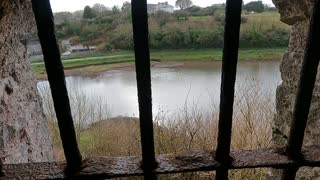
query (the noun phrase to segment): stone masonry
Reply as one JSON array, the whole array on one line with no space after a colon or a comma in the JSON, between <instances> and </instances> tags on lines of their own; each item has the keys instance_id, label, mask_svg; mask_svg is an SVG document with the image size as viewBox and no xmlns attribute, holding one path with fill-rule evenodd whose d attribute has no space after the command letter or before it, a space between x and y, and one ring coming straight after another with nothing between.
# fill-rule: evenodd
<instances>
[{"instance_id":1,"label":"stone masonry","mask_svg":"<svg viewBox=\"0 0 320 180\"><path fill-rule=\"evenodd\" d=\"M30 0L0 0L0 157L3 163L23 163L32 162L53 161L52 143L49 135L48 124L43 111L40 97L37 90L36 82L31 69L31 64L28 58L26 46L27 40L30 36L36 30L31 9L31 4Z\"/></svg>"},{"instance_id":2,"label":"stone masonry","mask_svg":"<svg viewBox=\"0 0 320 180\"><path fill-rule=\"evenodd\" d=\"M276 113L274 121L273 140L275 146L282 146L286 145L291 123L295 98L297 92L297 88L305 49L309 26L309 21L311 13L313 1L311 0L273 0L281 15L281 21L292 26L288 51L288 52L284 54L280 67L282 83L277 89L276 106ZM320 142L320 78L318 73L316 85L313 94L313 98L311 107L304 141L304 145L319 144ZM314 177L319 177L319 171L314 168L313 170L301 170L297 177L299 179L310 179Z\"/></svg>"}]
</instances>

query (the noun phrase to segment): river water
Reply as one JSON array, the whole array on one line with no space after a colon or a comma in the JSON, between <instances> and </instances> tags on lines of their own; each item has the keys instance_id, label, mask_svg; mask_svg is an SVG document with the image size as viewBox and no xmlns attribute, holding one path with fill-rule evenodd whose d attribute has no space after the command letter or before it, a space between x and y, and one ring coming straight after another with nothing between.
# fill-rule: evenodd
<instances>
[{"instance_id":1,"label":"river water","mask_svg":"<svg viewBox=\"0 0 320 180\"><path fill-rule=\"evenodd\" d=\"M156 67L152 68L152 87L153 109L154 113L161 111L176 111L187 106L194 106L205 111L210 109L219 105L221 69L221 62L214 62L210 63L194 63L183 66L171 67ZM91 77L75 76L67 77L67 82L69 91L75 89L80 89L89 97L97 97L94 101L106 101L109 114L111 117L120 116L138 116L138 106L136 82L134 70L128 68L108 71L96 77ZM257 91L264 96L268 96L274 104L276 87L281 83L281 79L279 69L279 61L241 61L238 65L236 88L236 98L243 96L253 91ZM37 84L40 87L48 86L47 81L42 81Z\"/></svg>"}]
</instances>

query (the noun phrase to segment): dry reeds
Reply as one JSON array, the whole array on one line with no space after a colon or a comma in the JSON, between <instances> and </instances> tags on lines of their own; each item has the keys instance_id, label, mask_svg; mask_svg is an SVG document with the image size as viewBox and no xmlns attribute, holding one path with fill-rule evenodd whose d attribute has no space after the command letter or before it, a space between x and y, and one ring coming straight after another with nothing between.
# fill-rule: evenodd
<instances>
[{"instance_id":1,"label":"dry reeds","mask_svg":"<svg viewBox=\"0 0 320 180\"><path fill-rule=\"evenodd\" d=\"M90 97L86 96L84 92L77 88L73 88L70 94L70 98L77 134L78 142L82 153L84 157L93 156L127 156L140 155L140 143L139 122L137 118L127 117L123 117L109 118L106 108L106 103L94 100ZM172 153L176 153L187 150L196 149L207 149L211 150L215 149L217 136L218 108L213 108L212 112L205 112L198 108L197 104L191 105L186 104L182 108L174 112L169 112L164 109L158 110L159 113L154 116L154 128L155 148L157 154ZM235 99L234 119L231 150L246 149L254 149L268 147L271 145L271 135L272 121L275 108L270 95L266 94L261 91L259 82L248 85L238 86ZM55 153L57 160L63 160L63 153L53 108L50 96L48 89L40 89L41 94L46 115L47 115L54 144ZM230 179L265 179L267 171L266 169L252 169L248 170L230 170ZM170 175L161 175L158 179L212 179L214 172L202 173L190 173Z\"/></svg>"}]
</instances>

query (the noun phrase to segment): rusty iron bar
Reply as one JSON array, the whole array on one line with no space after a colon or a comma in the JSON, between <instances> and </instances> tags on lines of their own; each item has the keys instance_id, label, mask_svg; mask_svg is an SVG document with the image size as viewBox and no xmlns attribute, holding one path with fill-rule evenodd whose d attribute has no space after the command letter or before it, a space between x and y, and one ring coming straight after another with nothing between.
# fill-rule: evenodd
<instances>
[{"instance_id":1,"label":"rusty iron bar","mask_svg":"<svg viewBox=\"0 0 320 180\"><path fill-rule=\"evenodd\" d=\"M222 72L221 84L220 107L219 121L218 130L219 128L218 137L218 141L216 155L217 160L225 166L221 169L217 171L217 180L223 180L228 179L228 170L226 166L231 163L231 159L229 155L230 151L231 138L232 122L233 111L234 97L234 91L236 76L238 56L239 41L239 37L241 20L241 16L242 0L227 0L226 7L226 17L225 22L224 43L223 55Z\"/></svg>"},{"instance_id":2,"label":"rusty iron bar","mask_svg":"<svg viewBox=\"0 0 320 180\"><path fill-rule=\"evenodd\" d=\"M153 124L152 115L152 103L151 80L150 63L149 40L148 22L147 5L147 0L132 0L131 6L132 10L133 38L134 37L135 62L138 94L139 109L140 129L141 134L142 156L142 167L143 165L145 179L157 179L153 171L156 166L154 144Z\"/></svg>"},{"instance_id":3,"label":"rusty iron bar","mask_svg":"<svg viewBox=\"0 0 320 180\"><path fill-rule=\"evenodd\" d=\"M60 132L60 134L67 163L67 172L72 173L80 169L81 165L82 158L77 144L75 130L71 113L70 104L67 90L66 86L64 70L60 55L59 49L56 38L55 34L53 16L49 0L32 0L32 5L38 30L38 34L41 45L45 63L48 79L50 86L55 110Z\"/></svg>"},{"instance_id":4,"label":"rusty iron bar","mask_svg":"<svg viewBox=\"0 0 320 180\"><path fill-rule=\"evenodd\" d=\"M231 169L258 168L264 167L268 168L272 167L281 169L282 168L300 166L320 167L320 145L304 146L302 153L305 158L305 162L299 163L290 159L287 155L283 153L285 148L276 148L249 150L242 150L234 151L230 153L234 160L229 167ZM104 179L121 177L138 176L143 175L143 170L140 163L141 161L141 157L132 156L134 157L91 157L84 160L80 171L75 175L74 179ZM159 164L155 171L156 174L165 174L190 172L213 171L219 169L222 165L213 157L214 151L187 151L182 153L161 155L156 158ZM65 162L45 162L43 163L15 164L7 164L3 165L4 177L0 177L0 179L65 179L69 178L64 174Z\"/></svg>"},{"instance_id":5,"label":"rusty iron bar","mask_svg":"<svg viewBox=\"0 0 320 180\"><path fill-rule=\"evenodd\" d=\"M313 11L310 21L309 34L306 46L301 72L299 84L293 113L293 117L290 131L289 138L286 151L289 157L297 161L303 161L303 157L301 154L301 150L303 143L304 135L308 118L309 111L312 99L312 96L316 79L318 67L319 66L320 54L319 48L320 46L320 0L314 0ZM282 179L294 179L298 168L289 168L284 170L283 174Z\"/></svg>"}]
</instances>

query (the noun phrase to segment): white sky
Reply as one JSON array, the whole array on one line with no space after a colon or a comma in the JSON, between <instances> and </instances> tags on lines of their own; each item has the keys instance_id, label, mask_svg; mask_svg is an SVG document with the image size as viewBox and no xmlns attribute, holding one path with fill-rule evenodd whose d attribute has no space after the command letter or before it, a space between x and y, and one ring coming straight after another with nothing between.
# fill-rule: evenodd
<instances>
[{"instance_id":1,"label":"white sky","mask_svg":"<svg viewBox=\"0 0 320 180\"><path fill-rule=\"evenodd\" d=\"M104 4L104 5L108 7L112 7L115 5L121 7L124 2L129 0L50 0L53 12L55 12L68 11L73 12L77 10L82 10L87 5L91 6L96 3ZM209 6L213 4L218 4L226 2L226 0L192 0L194 5L196 5L204 7ZM168 3L174 6L176 0L148 0L148 3L155 3L168 1ZM272 0L263 0L263 4L268 4L273 6ZM254 0L244 0L245 3L249 2Z\"/></svg>"}]
</instances>

